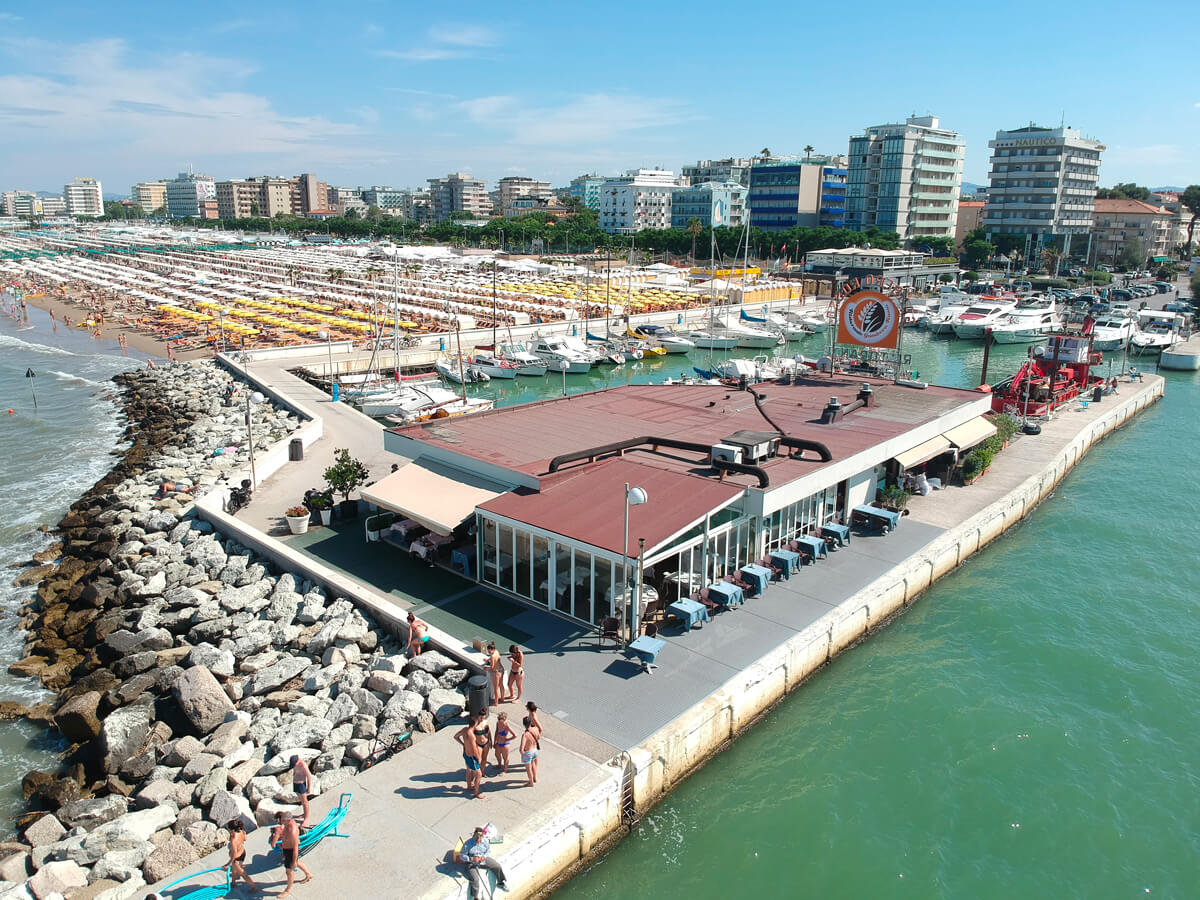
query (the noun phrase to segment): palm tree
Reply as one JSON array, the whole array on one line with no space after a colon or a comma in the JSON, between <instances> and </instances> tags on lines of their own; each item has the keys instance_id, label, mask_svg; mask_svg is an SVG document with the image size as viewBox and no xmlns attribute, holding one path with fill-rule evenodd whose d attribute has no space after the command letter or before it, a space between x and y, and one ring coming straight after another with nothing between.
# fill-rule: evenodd
<instances>
[{"instance_id":1,"label":"palm tree","mask_svg":"<svg viewBox=\"0 0 1200 900\"><path fill-rule=\"evenodd\" d=\"M810 159L811 155L815 148L811 145L807 145L803 148L806 155L805 158L807 162Z\"/></svg>"},{"instance_id":2,"label":"palm tree","mask_svg":"<svg viewBox=\"0 0 1200 900\"><path fill-rule=\"evenodd\" d=\"M771 152L769 148L765 147L760 151L760 156L765 159L771 156Z\"/></svg>"},{"instance_id":3,"label":"palm tree","mask_svg":"<svg viewBox=\"0 0 1200 900\"><path fill-rule=\"evenodd\" d=\"M697 237L703 232L703 225L697 217L693 217L688 220L686 228L692 239L692 249L691 253L692 261L692 265L696 266L696 247Z\"/></svg>"},{"instance_id":4,"label":"palm tree","mask_svg":"<svg viewBox=\"0 0 1200 900\"><path fill-rule=\"evenodd\" d=\"M327 275L330 281L336 284L342 280L345 274L344 270L340 268L331 268L327 271Z\"/></svg>"}]
</instances>

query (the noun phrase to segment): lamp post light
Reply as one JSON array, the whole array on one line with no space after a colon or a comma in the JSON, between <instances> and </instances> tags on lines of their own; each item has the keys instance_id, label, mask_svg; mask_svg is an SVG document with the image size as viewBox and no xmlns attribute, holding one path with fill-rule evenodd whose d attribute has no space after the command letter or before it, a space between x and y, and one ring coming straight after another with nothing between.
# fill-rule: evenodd
<instances>
[{"instance_id":1,"label":"lamp post light","mask_svg":"<svg viewBox=\"0 0 1200 900\"><path fill-rule=\"evenodd\" d=\"M251 490L257 489L257 483L254 452L254 440L252 428L252 405L262 404L266 399L264 395L257 391L246 393L246 402L245 417L247 430L251 475Z\"/></svg>"},{"instance_id":2,"label":"lamp post light","mask_svg":"<svg viewBox=\"0 0 1200 900\"><path fill-rule=\"evenodd\" d=\"M327 344L328 374L330 379L331 387L331 396L334 402L338 401L337 390L333 370L332 361L331 338L331 333L326 330L322 330L317 333L318 338L325 340Z\"/></svg>"},{"instance_id":3,"label":"lamp post light","mask_svg":"<svg viewBox=\"0 0 1200 900\"><path fill-rule=\"evenodd\" d=\"M647 491L639 487L631 487L629 483L625 483L624 525L623 534L623 585L627 603L631 609L629 617L630 634L629 641L637 639L638 623L640 612L637 593L633 590L628 578L630 561L629 554L629 512L630 506L643 504L649 501Z\"/></svg>"}]
</instances>

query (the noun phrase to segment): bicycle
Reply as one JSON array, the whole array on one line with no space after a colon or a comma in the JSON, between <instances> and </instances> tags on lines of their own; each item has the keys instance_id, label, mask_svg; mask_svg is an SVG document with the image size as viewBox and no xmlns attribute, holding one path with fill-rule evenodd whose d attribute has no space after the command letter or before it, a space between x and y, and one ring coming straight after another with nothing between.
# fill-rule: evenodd
<instances>
[{"instance_id":1,"label":"bicycle","mask_svg":"<svg viewBox=\"0 0 1200 900\"><path fill-rule=\"evenodd\" d=\"M413 742L411 730L400 733L394 733L382 736L376 736L372 741L367 754L359 764L357 771L360 773L385 760L397 753L412 746Z\"/></svg>"}]
</instances>

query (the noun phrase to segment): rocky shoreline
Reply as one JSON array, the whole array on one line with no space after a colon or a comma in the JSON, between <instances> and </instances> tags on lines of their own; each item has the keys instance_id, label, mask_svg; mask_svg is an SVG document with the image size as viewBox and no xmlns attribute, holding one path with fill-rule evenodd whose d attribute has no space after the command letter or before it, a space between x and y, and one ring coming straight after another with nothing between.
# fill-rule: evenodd
<instances>
[{"instance_id":1,"label":"rocky shoreline","mask_svg":"<svg viewBox=\"0 0 1200 900\"><path fill-rule=\"evenodd\" d=\"M53 531L59 542L39 555L18 578L39 585L36 596L22 611L20 624L27 634L25 656L10 667L12 673L35 677L58 695L53 703L27 710L0 708L0 715L20 713L58 729L70 743L60 772L29 772L22 783L32 810L17 821L23 839L0 844L0 899L123 900L226 844L228 822L242 817L248 830L272 820L277 811L299 812L288 763L293 754L307 759L314 775L311 793L332 789L355 773L377 736L410 731L416 739L462 714L467 670L435 650L409 661L396 640L344 598L328 598L321 587L272 567L192 514L191 493L160 493L164 481L190 479L200 495L247 465L242 385L210 361L119 374L128 445L116 466L79 500ZM293 413L263 403L255 408L256 449L265 450L301 425ZM232 406L222 404L230 384L234 389Z\"/></svg>"}]
</instances>

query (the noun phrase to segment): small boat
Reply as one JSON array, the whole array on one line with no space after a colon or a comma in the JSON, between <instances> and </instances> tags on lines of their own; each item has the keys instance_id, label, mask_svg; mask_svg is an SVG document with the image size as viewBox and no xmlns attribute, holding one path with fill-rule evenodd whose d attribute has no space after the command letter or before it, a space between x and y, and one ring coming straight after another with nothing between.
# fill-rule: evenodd
<instances>
[{"instance_id":1,"label":"small boat","mask_svg":"<svg viewBox=\"0 0 1200 900\"><path fill-rule=\"evenodd\" d=\"M1185 323L1185 317L1172 311L1147 310L1138 312L1139 329L1130 340L1130 350L1140 355L1153 355L1173 347L1183 339L1180 332Z\"/></svg>"},{"instance_id":2,"label":"small boat","mask_svg":"<svg viewBox=\"0 0 1200 900\"><path fill-rule=\"evenodd\" d=\"M458 394L434 383L404 384L387 391L370 394L357 401L358 408L366 415L377 418L414 414L423 409L431 409L462 399Z\"/></svg>"},{"instance_id":3,"label":"small boat","mask_svg":"<svg viewBox=\"0 0 1200 900\"><path fill-rule=\"evenodd\" d=\"M751 323L751 327L759 330L781 334L786 341L799 340L815 332L798 319L778 313L771 312L760 318L751 316L743 309L740 313L740 321Z\"/></svg>"},{"instance_id":4,"label":"small boat","mask_svg":"<svg viewBox=\"0 0 1200 900\"><path fill-rule=\"evenodd\" d=\"M1045 334L1060 330L1063 322L1056 308L1055 300L1051 297L1026 300L1019 303L1015 310L1001 321L990 328L992 337L997 343L1008 344L1037 342Z\"/></svg>"},{"instance_id":5,"label":"small boat","mask_svg":"<svg viewBox=\"0 0 1200 900\"><path fill-rule=\"evenodd\" d=\"M599 362L617 365L622 365L626 362L625 347L611 340L587 333L587 348L593 352L599 354Z\"/></svg>"},{"instance_id":6,"label":"small boat","mask_svg":"<svg viewBox=\"0 0 1200 900\"><path fill-rule=\"evenodd\" d=\"M455 383L482 383L490 381L489 375L475 366L464 361L450 359L442 356L434 362L434 368L444 378Z\"/></svg>"},{"instance_id":7,"label":"small boat","mask_svg":"<svg viewBox=\"0 0 1200 900\"><path fill-rule=\"evenodd\" d=\"M588 373L594 364L590 355L581 354L567 345L565 336L551 335L536 339L530 351L539 357L547 366L549 370L557 372L564 371L577 374Z\"/></svg>"},{"instance_id":8,"label":"small boat","mask_svg":"<svg viewBox=\"0 0 1200 900\"><path fill-rule=\"evenodd\" d=\"M422 407L409 412L385 416L383 418L396 424L404 425L455 417L491 410L494 404L493 400L489 398L469 398L464 401L461 397L456 400L437 405Z\"/></svg>"},{"instance_id":9,"label":"small boat","mask_svg":"<svg viewBox=\"0 0 1200 900\"><path fill-rule=\"evenodd\" d=\"M988 329L997 324L1016 308L1016 300L1005 300L998 298L982 298L956 317L951 326L954 333L959 339L982 339Z\"/></svg>"},{"instance_id":10,"label":"small boat","mask_svg":"<svg viewBox=\"0 0 1200 900\"><path fill-rule=\"evenodd\" d=\"M477 348L476 352L471 359L470 367L482 372L491 378L502 379L515 379L519 368L517 364L506 359L502 356Z\"/></svg>"},{"instance_id":11,"label":"small boat","mask_svg":"<svg viewBox=\"0 0 1200 900\"><path fill-rule=\"evenodd\" d=\"M760 355L751 359L741 358L731 358L715 364L710 371L694 367L696 373L707 378L715 378L740 382L744 377L750 384L779 378L784 370L773 360L769 360L766 356Z\"/></svg>"},{"instance_id":12,"label":"small boat","mask_svg":"<svg viewBox=\"0 0 1200 900\"><path fill-rule=\"evenodd\" d=\"M738 337L710 330L699 329L684 333L686 337L697 348L722 350L731 349L738 346Z\"/></svg>"},{"instance_id":13,"label":"small boat","mask_svg":"<svg viewBox=\"0 0 1200 900\"><path fill-rule=\"evenodd\" d=\"M628 332L630 336L648 342L653 349L659 350L663 354L682 354L694 349L696 345L689 339L679 336L663 326L653 325L632 326Z\"/></svg>"},{"instance_id":14,"label":"small boat","mask_svg":"<svg viewBox=\"0 0 1200 900\"><path fill-rule=\"evenodd\" d=\"M547 364L539 357L528 351L523 343L501 343L498 350L499 354L517 366L517 376L539 377L545 376L548 370Z\"/></svg>"},{"instance_id":15,"label":"small boat","mask_svg":"<svg viewBox=\"0 0 1200 900\"><path fill-rule=\"evenodd\" d=\"M968 303L943 302L936 315L930 317L926 323L931 334L946 336L954 334L953 325L958 316L966 311L969 307Z\"/></svg>"},{"instance_id":16,"label":"small boat","mask_svg":"<svg viewBox=\"0 0 1200 900\"><path fill-rule=\"evenodd\" d=\"M717 320L709 326L711 331L715 330L718 334L722 331L737 338L736 346L748 349L765 349L773 347L784 342L784 337L778 333L745 321L727 319Z\"/></svg>"},{"instance_id":17,"label":"small boat","mask_svg":"<svg viewBox=\"0 0 1200 900\"><path fill-rule=\"evenodd\" d=\"M1111 313L1096 319L1092 326L1093 348L1100 351L1107 352L1117 351L1126 347L1137 332L1137 322L1133 316L1128 314L1118 315Z\"/></svg>"}]
</instances>

